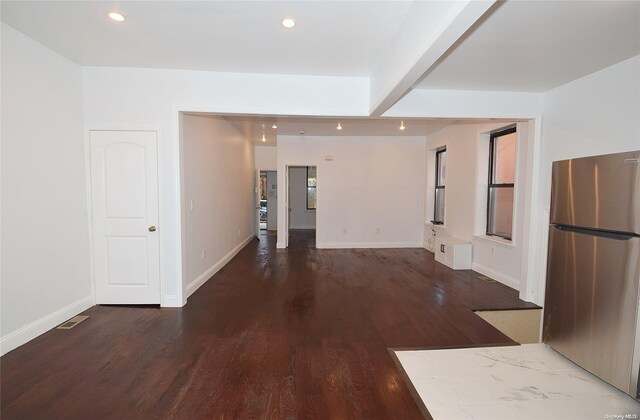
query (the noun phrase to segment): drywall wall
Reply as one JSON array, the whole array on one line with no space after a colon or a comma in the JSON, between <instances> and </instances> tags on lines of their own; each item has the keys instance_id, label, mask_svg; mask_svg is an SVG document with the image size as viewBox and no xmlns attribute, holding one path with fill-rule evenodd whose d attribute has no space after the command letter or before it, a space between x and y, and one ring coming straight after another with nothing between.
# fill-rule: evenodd
<instances>
[{"instance_id":1,"label":"drywall wall","mask_svg":"<svg viewBox=\"0 0 640 420\"><path fill-rule=\"evenodd\" d=\"M1 85L2 153L1 159L2 221L1 314L0 318L1 350L3 354L33 338L93 305L90 265L84 145L82 126L82 84L80 67L3 23L1 27L1 49L2 71Z\"/></svg>"},{"instance_id":2,"label":"drywall wall","mask_svg":"<svg viewBox=\"0 0 640 420\"><path fill-rule=\"evenodd\" d=\"M346 137L278 136L278 172L284 173L286 166L317 166L317 185L316 236L317 246L321 248L376 247L421 247L423 240L424 203L425 137ZM285 216L286 205L283 194L279 194L278 247L286 247ZM285 189L285 179L281 176L278 181L280 192Z\"/></svg>"},{"instance_id":3,"label":"drywall wall","mask_svg":"<svg viewBox=\"0 0 640 420\"><path fill-rule=\"evenodd\" d=\"M277 148L274 146L255 146L255 168L264 171L275 171L277 168Z\"/></svg>"},{"instance_id":4,"label":"drywall wall","mask_svg":"<svg viewBox=\"0 0 640 420\"><path fill-rule=\"evenodd\" d=\"M184 241L183 245L185 272L184 285L188 296L192 293L212 276L250 240L254 238L256 225L254 186L254 146L229 123L221 117L211 116L184 115L182 122L184 222Z\"/></svg>"},{"instance_id":5,"label":"drywall wall","mask_svg":"<svg viewBox=\"0 0 640 420\"><path fill-rule=\"evenodd\" d=\"M427 137L427 162L426 221L425 232L430 231L432 227L429 221L433 219L435 174L435 150L446 146L447 152L445 215L445 224L434 228L437 236L451 236L471 242L473 246L473 269L520 291L521 285L521 267L523 244L526 240L523 230L526 179L527 169L527 141L529 132L527 123L518 123L517 140L516 190L514 209L513 237L511 241L485 235L486 229L486 214L489 132L511 125L509 123L494 123L490 124L460 124L447 127Z\"/></svg>"},{"instance_id":6,"label":"drywall wall","mask_svg":"<svg viewBox=\"0 0 640 420\"><path fill-rule=\"evenodd\" d=\"M180 128L179 111L226 113L286 115L366 115L368 108L368 78L222 73L178 70L92 67L83 67L85 107L85 124L87 128L150 129L159 131L161 195L161 222L164 227L162 248L163 262L161 271L164 292L161 298L163 306L181 306L186 302L183 295L183 275L180 245L181 231L179 144Z\"/></svg>"},{"instance_id":7,"label":"drywall wall","mask_svg":"<svg viewBox=\"0 0 640 420\"><path fill-rule=\"evenodd\" d=\"M529 287L536 303L542 304L544 300L544 293L550 199L551 173L552 162L557 160L627 151L640 150L640 55L628 60L546 92L543 99L544 115L538 188L532 201L539 214L539 222L532 245L532 266L538 270Z\"/></svg>"},{"instance_id":8,"label":"drywall wall","mask_svg":"<svg viewBox=\"0 0 640 420\"><path fill-rule=\"evenodd\" d=\"M277 171L268 171L267 174L267 229L272 231L277 230L278 211L277 200L278 196L277 189L278 186L277 181Z\"/></svg>"},{"instance_id":9,"label":"drywall wall","mask_svg":"<svg viewBox=\"0 0 640 420\"><path fill-rule=\"evenodd\" d=\"M307 209L307 174L306 167L291 167L289 171L289 190L290 224L290 229L315 229L316 225L316 210Z\"/></svg>"}]
</instances>

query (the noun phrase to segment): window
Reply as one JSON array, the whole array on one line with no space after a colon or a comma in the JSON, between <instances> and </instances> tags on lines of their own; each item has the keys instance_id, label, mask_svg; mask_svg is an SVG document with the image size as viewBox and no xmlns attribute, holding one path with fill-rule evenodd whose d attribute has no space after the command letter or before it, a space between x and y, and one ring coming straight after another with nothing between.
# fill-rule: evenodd
<instances>
[{"instance_id":1,"label":"window","mask_svg":"<svg viewBox=\"0 0 640 420\"><path fill-rule=\"evenodd\" d=\"M435 178L434 210L434 219L432 220L433 224L444 225L444 215L445 193L446 160L446 148L443 148L436 151L435 164L436 169Z\"/></svg>"},{"instance_id":2,"label":"window","mask_svg":"<svg viewBox=\"0 0 640 420\"><path fill-rule=\"evenodd\" d=\"M487 212L487 235L497 236L511 240L512 234L514 190L515 172L516 142L516 128L512 127L498 132L492 133L490 137L489 152L489 170Z\"/></svg>"},{"instance_id":3,"label":"window","mask_svg":"<svg viewBox=\"0 0 640 420\"><path fill-rule=\"evenodd\" d=\"M306 167L307 173L307 210L316 210L317 189L316 168L317 167L313 166Z\"/></svg>"}]
</instances>

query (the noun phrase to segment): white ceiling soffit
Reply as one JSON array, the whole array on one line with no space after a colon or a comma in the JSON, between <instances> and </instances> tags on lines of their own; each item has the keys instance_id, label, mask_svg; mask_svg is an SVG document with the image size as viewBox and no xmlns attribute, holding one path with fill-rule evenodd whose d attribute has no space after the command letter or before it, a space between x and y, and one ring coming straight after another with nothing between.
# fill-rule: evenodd
<instances>
[{"instance_id":1,"label":"white ceiling soffit","mask_svg":"<svg viewBox=\"0 0 640 420\"><path fill-rule=\"evenodd\" d=\"M390 137L409 136L426 136L440 129L457 122L457 120L423 119L377 119L355 118L308 118L286 117L260 116L224 116L232 125L248 139L259 145L272 146L276 144L277 135L318 136L386 136ZM263 130L263 123L266 140L263 144L261 140ZM405 130L399 130L402 122ZM342 130L336 129L340 122ZM276 123L277 129L271 127Z\"/></svg>"},{"instance_id":2,"label":"white ceiling soffit","mask_svg":"<svg viewBox=\"0 0 640 420\"><path fill-rule=\"evenodd\" d=\"M436 89L541 92L545 91L640 54L640 1L507 1L498 7L472 32L459 41L417 84L418 88Z\"/></svg>"},{"instance_id":3,"label":"white ceiling soffit","mask_svg":"<svg viewBox=\"0 0 640 420\"><path fill-rule=\"evenodd\" d=\"M402 23L411 5L411 1L1 1L1 17L4 22L81 65L184 69L232 72L343 76L369 76L373 65ZM126 16L126 21L121 23L110 20L106 14L115 10ZM281 22L284 17L294 17L298 26L289 30L282 27Z\"/></svg>"}]
</instances>

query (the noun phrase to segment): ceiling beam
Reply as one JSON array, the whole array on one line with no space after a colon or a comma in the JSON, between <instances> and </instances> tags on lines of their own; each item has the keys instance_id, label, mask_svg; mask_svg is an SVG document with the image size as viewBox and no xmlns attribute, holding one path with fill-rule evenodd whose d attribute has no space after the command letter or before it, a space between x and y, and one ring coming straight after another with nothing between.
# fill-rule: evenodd
<instances>
[{"instance_id":1,"label":"ceiling beam","mask_svg":"<svg viewBox=\"0 0 640 420\"><path fill-rule=\"evenodd\" d=\"M384 113L409 91L422 76L426 72L495 4L497 0L471 0L467 1L437 2L414 1L401 27L392 40L377 64L370 79L370 115L377 117Z\"/></svg>"}]
</instances>

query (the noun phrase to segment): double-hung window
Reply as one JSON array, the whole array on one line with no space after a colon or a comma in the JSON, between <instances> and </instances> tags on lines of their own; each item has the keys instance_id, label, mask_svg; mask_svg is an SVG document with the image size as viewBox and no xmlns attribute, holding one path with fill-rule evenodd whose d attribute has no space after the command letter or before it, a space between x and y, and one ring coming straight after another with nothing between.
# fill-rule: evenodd
<instances>
[{"instance_id":1,"label":"double-hung window","mask_svg":"<svg viewBox=\"0 0 640 420\"><path fill-rule=\"evenodd\" d=\"M446 148L442 148L437 150L436 149L435 162L435 166L436 170L435 177L434 210L433 224L441 225L444 224L445 189L446 169Z\"/></svg>"},{"instance_id":2,"label":"double-hung window","mask_svg":"<svg viewBox=\"0 0 640 420\"><path fill-rule=\"evenodd\" d=\"M512 127L491 134L489 149L489 169L487 211L487 224L486 235L501 237L509 241L512 237L514 191L516 160L516 128Z\"/></svg>"}]
</instances>

